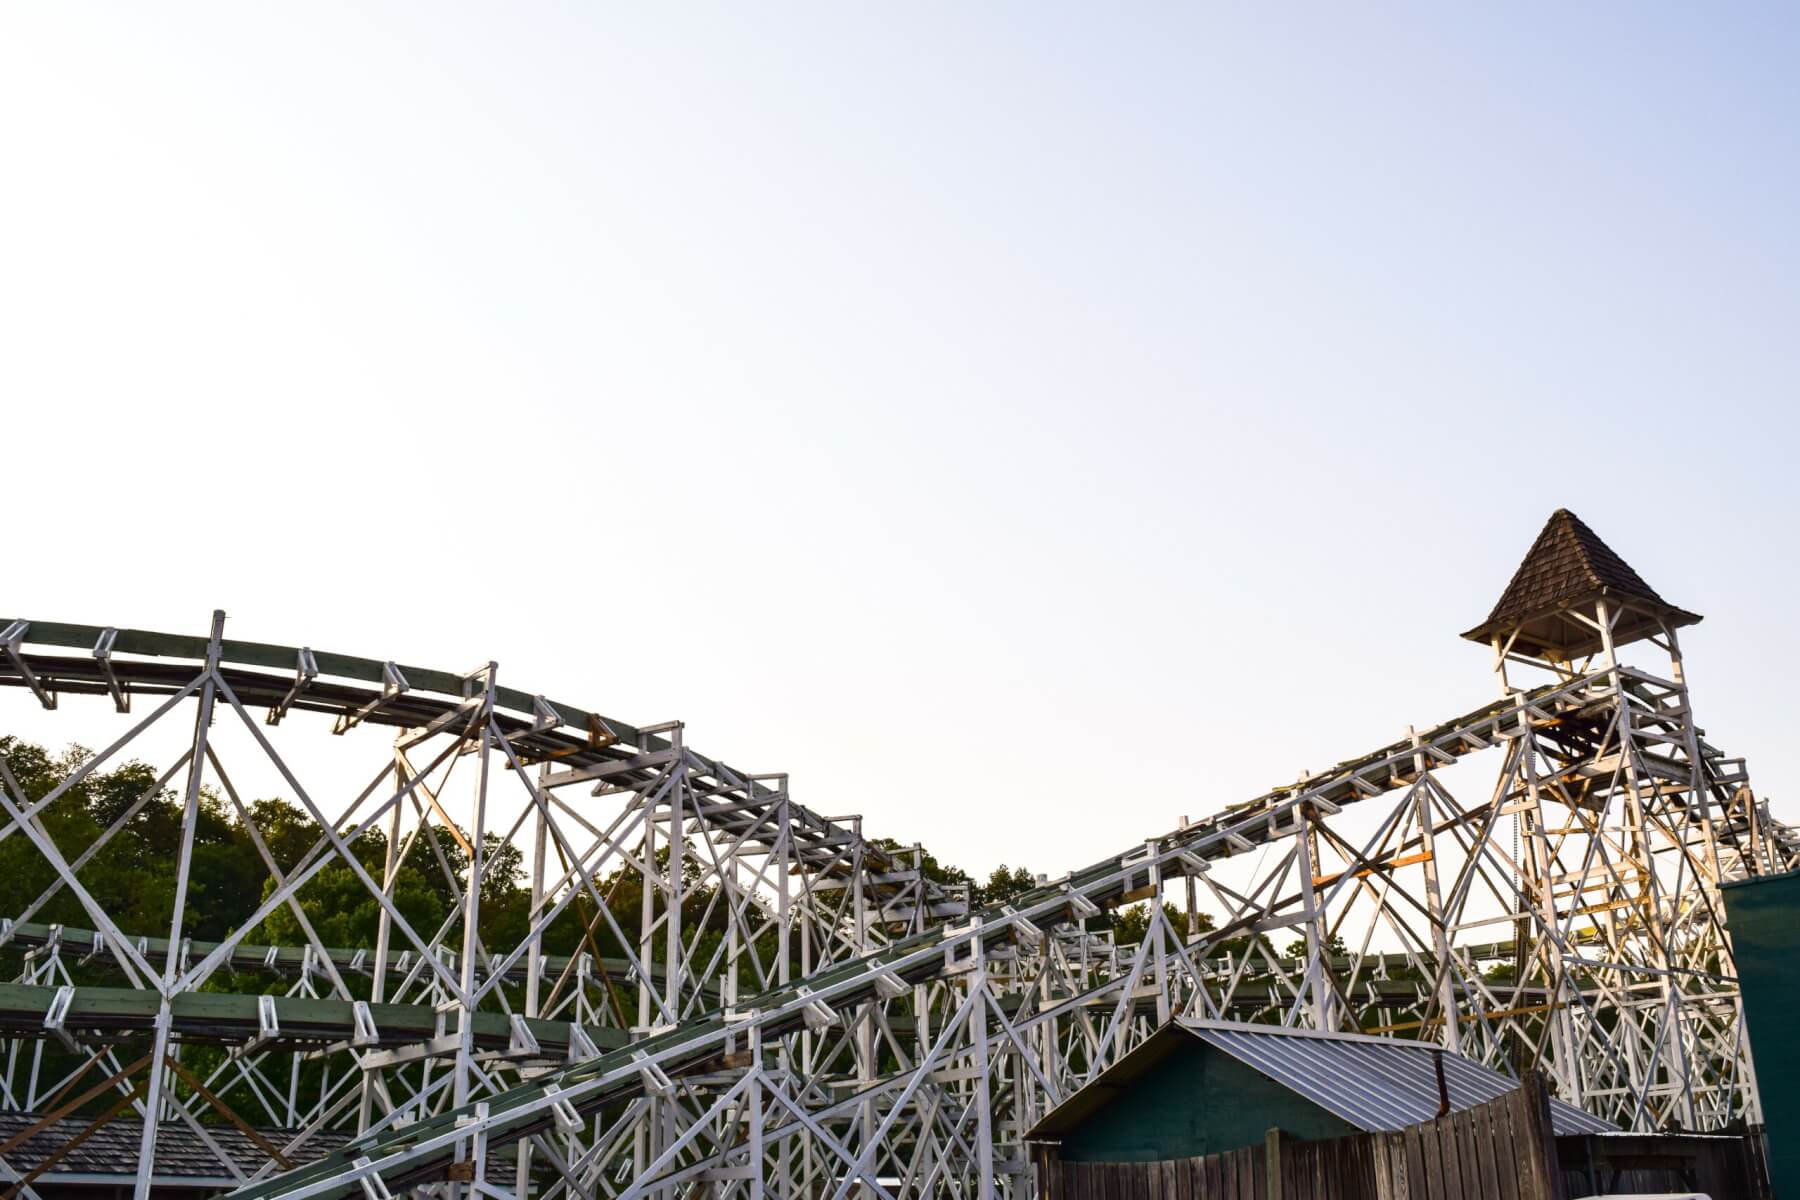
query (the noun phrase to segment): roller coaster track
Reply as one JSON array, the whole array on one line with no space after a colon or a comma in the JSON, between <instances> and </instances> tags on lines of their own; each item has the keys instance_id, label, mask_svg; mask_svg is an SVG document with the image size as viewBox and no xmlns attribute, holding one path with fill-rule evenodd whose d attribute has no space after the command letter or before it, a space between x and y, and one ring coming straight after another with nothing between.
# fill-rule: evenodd
<instances>
[{"instance_id":1,"label":"roller coaster track","mask_svg":"<svg viewBox=\"0 0 1800 1200\"><path fill-rule=\"evenodd\" d=\"M160 778L230 787L222 727L267 760L330 833L273 891L262 913L289 902L325 862L351 863L354 838L413 805L416 838L451 824L429 781L435 766L467 757L481 766L466 825L477 845L499 783L515 779L528 805L507 836L536 836L533 931L519 946L483 947L474 933L481 860L472 861L460 929L411 930L388 902L376 947L274 947L131 933L94 906L94 931L9 921L0 939L28 952L28 979L0 993L0 1027L10 1036L91 1048L148 1034L161 1054L184 1042L230 1045L235 1063L275 1051L348 1058L359 1095L322 1093L308 1125L359 1128L347 1148L294 1171L267 1169L237 1194L263 1200L430 1188L492 1191L490 1156L508 1154L541 1195L674 1196L701 1181L719 1194L1027 1194L1033 1185L1017 1139L1028 1124L1174 1014L1236 1015L1323 1028L1373 1028L1433 1039L1501 1067L1524 1057L1546 1067L1564 1098L1628 1125L1725 1125L1756 1106L1716 894L1718 880L1792 865L1800 846L1751 796L1742 766L1700 739L1682 683L1612 661L1503 698L977 910L926 876L916 855L869 842L856 818L828 818L789 799L785 777L742 773L687 749L679 725L639 727L497 684L492 663L466 674L224 639L61 624L11 621L0 635L0 679L53 708L73 696L158 706L88 765L110 763L181 703L197 706L193 745ZM381 726L397 734L389 762L340 819L327 818L266 732L296 712L329 715L340 733ZM546 956L536 935L580 896L626 948L624 956ZM271 998L199 990L223 971L322 980L329 994ZM642 877L643 916L635 939L609 916L594 881L620 866ZM1097 917L1186 890L1186 927L1153 903L1141 941L1121 944ZM32 823L34 809L7 779L8 833L31 837L78 892L80 869ZM66 955L115 962L137 988L59 984L45 965ZM1482 753L1502 761L1492 792L1465 804L1445 784L1448 770ZM584 985L539 987L591 973L629 990L636 1008L578 1001ZM684 864L694 865L724 918L685 920ZM577 785L618 808L593 815L558 794ZM158 1076L144 1111L184 1102L173 1080ZM155 1123L146 1123L141 1195L152 1183ZM1301 938L1303 950L1284 954L1271 936ZM368 1001L346 987L351 975L368 980Z\"/></svg>"}]
</instances>

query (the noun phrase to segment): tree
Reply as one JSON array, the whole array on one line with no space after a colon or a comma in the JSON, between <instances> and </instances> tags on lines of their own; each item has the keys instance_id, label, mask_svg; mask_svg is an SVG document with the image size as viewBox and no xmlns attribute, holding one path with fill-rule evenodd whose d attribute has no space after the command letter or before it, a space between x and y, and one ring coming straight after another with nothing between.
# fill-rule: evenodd
<instances>
[{"instance_id":1,"label":"tree","mask_svg":"<svg viewBox=\"0 0 1800 1200\"><path fill-rule=\"evenodd\" d=\"M1327 957L1348 957L1350 952L1342 936L1333 934L1329 937L1325 950ZM1291 959L1303 959L1307 953L1307 941L1303 936L1291 941L1284 957Z\"/></svg>"}]
</instances>

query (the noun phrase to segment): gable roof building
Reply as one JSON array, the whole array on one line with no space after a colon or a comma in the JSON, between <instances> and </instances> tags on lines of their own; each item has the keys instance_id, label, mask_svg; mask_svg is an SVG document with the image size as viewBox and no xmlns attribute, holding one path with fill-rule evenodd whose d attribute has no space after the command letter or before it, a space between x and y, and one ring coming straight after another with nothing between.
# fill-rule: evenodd
<instances>
[{"instance_id":1,"label":"gable roof building","mask_svg":"<svg viewBox=\"0 0 1800 1200\"><path fill-rule=\"evenodd\" d=\"M1257 1025L1178 1018L1052 1111L1026 1135L1031 1142L1055 1142L1064 1161L1147 1161L1210 1155L1261 1143L1270 1127L1309 1141L1361 1132L1397 1131L1437 1116L1441 1105L1437 1069L1440 1054L1450 1112L1476 1107L1516 1089L1516 1081L1461 1056L1422 1042ZM1557 1135L1616 1132L1618 1126L1559 1100L1551 1100L1552 1127Z\"/></svg>"}]
</instances>

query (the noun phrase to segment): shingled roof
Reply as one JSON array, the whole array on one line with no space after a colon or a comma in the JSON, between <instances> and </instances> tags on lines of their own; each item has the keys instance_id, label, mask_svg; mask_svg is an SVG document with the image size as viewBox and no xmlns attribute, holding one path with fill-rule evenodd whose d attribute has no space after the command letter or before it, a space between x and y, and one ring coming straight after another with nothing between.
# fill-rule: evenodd
<instances>
[{"instance_id":1,"label":"shingled roof","mask_svg":"<svg viewBox=\"0 0 1800 1200\"><path fill-rule=\"evenodd\" d=\"M118 1118L93 1130L52 1166L44 1182L121 1180L128 1185L136 1174L143 1128L139 1120ZM158 1183L222 1187L235 1187L238 1181L199 1137L181 1122L164 1122L159 1126L154 1177ZM6 1163L21 1175L30 1172L89 1128L89 1118L70 1117L55 1121L18 1144L4 1155ZM268 1156L247 1136L232 1126L210 1127L207 1132L247 1177L268 1162ZM347 1132L322 1130L289 1155L298 1163L310 1162L340 1148L350 1138ZM9 1142L43 1119L36 1113L0 1112L0 1137ZM289 1146L299 1131L270 1129L261 1131L266 1140L278 1146Z\"/></svg>"},{"instance_id":2,"label":"shingled roof","mask_svg":"<svg viewBox=\"0 0 1800 1200\"><path fill-rule=\"evenodd\" d=\"M31 1172L78 1137L82 1138L40 1177L41 1184L108 1183L129 1187L135 1178L143 1129L142 1121L120 1117L90 1130L90 1118L77 1116L53 1121L6 1152L4 1162L21 1176ZM165 1187L234 1188L241 1182L185 1122L168 1121L158 1124L153 1183ZM286 1149L286 1156L297 1165L306 1165L342 1148L353 1136L346 1130L315 1130L295 1149L293 1142L302 1132L297 1129L264 1128L258 1131L263 1141ZM268 1155L247 1134L229 1125L211 1125L206 1133L247 1178L268 1164ZM0 1142L13 1143L22 1133L45 1120L37 1113L0 1111ZM486 1173L488 1182L511 1187L516 1161L511 1155L489 1154Z\"/></svg>"},{"instance_id":3,"label":"shingled roof","mask_svg":"<svg viewBox=\"0 0 1800 1200\"><path fill-rule=\"evenodd\" d=\"M1613 634L1616 646L1657 632L1660 624L1676 627L1697 623L1702 617L1668 603L1572 511L1560 508L1553 513L1485 622L1461 636L1485 644L1495 635L1519 631L1512 648L1522 654L1568 660L1596 652L1602 646L1598 631L1566 614L1605 596L1626 602Z\"/></svg>"}]
</instances>

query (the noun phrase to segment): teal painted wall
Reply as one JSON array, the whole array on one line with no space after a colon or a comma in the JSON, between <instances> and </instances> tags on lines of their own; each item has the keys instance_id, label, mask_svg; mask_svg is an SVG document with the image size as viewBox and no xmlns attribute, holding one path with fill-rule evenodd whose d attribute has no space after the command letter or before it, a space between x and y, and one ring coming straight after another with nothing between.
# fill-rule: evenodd
<instances>
[{"instance_id":1,"label":"teal painted wall","mask_svg":"<svg viewBox=\"0 0 1800 1200\"><path fill-rule=\"evenodd\" d=\"M1779 1197L1800 1197L1800 1030L1795 1011L1800 1008L1800 872L1724 885L1723 891L1766 1129L1773 1189Z\"/></svg>"},{"instance_id":2,"label":"teal painted wall","mask_svg":"<svg viewBox=\"0 0 1800 1200\"><path fill-rule=\"evenodd\" d=\"M1307 1140L1337 1137L1357 1132L1352 1126L1225 1054L1195 1040L1149 1070L1112 1103L1094 1113L1061 1141L1061 1157L1068 1161L1144 1161L1205 1155L1261 1144L1270 1127Z\"/></svg>"}]
</instances>

